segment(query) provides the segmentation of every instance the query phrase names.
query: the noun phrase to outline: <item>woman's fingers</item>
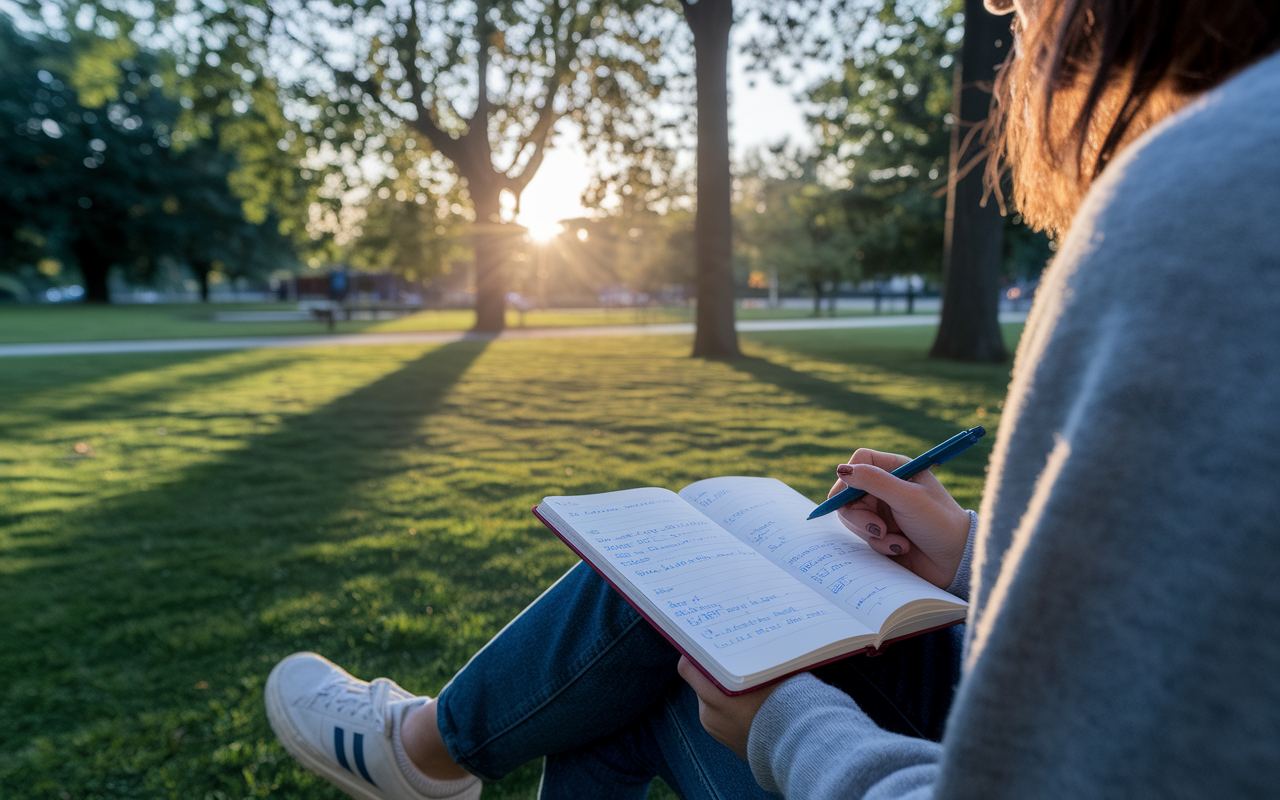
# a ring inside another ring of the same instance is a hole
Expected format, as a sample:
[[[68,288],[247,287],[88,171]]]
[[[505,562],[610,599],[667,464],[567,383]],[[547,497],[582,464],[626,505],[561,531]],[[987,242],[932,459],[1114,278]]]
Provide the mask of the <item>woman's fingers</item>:
[[[853,454],[848,463],[853,464],[869,464],[887,471],[891,471],[909,462],[910,458],[906,456],[863,448],[861,448]]]
[[[883,538],[870,543],[873,550],[887,556],[899,556],[907,554],[911,550],[912,544],[908,538],[901,534],[886,534]]]
[[[850,531],[864,540],[878,553],[891,556],[902,555],[909,551],[911,546],[910,541],[903,535],[891,532],[887,523],[882,517],[866,509],[851,505],[841,509],[837,513],[840,520]]]
[[[919,501],[922,489],[920,485],[900,479],[880,467],[869,464],[841,465],[837,472],[839,480],[848,486],[861,489],[887,503],[890,507],[903,506]]]
[[[696,667],[689,661],[687,657],[682,655],[677,666],[678,673],[695,691],[701,697],[715,697],[720,694],[718,688]]]
[[[868,541],[881,538],[890,531],[885,520],[870,510],[852,504],[842,508],[837,511],[839,518],[849,529],[860,537]]]
[[[910,461],[908,457],[897,454],[882,452],[860,447],[849,459],[848,465],[866,464],[878,467],[886,471],[891,471]],[[828,499],[848,487],[841,480],[837,480],[833,485],[828,494]],[[838,465],[838,471],[846,465]]]
[[[841,481],[837,479],[830,490],[827,497],[829,499],[848,487]]]

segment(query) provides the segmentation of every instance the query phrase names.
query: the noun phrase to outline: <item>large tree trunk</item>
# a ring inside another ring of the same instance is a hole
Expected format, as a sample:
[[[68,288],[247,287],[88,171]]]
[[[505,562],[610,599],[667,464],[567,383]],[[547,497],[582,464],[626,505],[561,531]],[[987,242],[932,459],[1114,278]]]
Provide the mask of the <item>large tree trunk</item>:
[[[474,330],[481,332],[501,332],[505,327],[506,281],[505,271],[508,246],[500,220],[500,190],[480,186],[473,182],[470,186],[476,217],[475,229],[471,237],[475,260],[476,300],[476,320]]]
[[[727,59],[733,16],[732,0],[699,0],[693,4],[682,2],[683,12],[693,34],[696,63],[697,111],[697,207],[695,234],[697,305],[695,339],[693,353],[694,357],[725,358],[740,354],[734,322],[734,290],[732,268],[731,187],[728,121]]]
[[[1002,256],[1004,221],[994,200],[982,206],[984,163],[979,161],[962,177],[956,180],[957,169],[968,166],[981,146],[980,135],[971,136],[966,152],[960,153],[960,146],[973,126],[987,121],[991,99],[990,88],[997,69],[1011,46],[1010,16],[995,16],[986,11],[981,0],[965,0],[965,33],[953,112],[951,174],[948,190],[944,253],[944,293],[940,326],[930,353],[933,357],[982,362],[1002,362],[1008,359],[998,322],[998,295]]]

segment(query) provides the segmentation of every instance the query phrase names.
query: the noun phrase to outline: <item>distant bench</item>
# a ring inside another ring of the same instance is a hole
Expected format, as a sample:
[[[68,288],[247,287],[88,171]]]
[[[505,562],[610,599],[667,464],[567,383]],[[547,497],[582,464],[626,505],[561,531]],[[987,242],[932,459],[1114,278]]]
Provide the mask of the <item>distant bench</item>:
[[[299,301],[298,306],[299,312],[308,312],[312,318],[325,323],[329,331],[333,331],[337,320],[340,316],[344,321],[361,320],[375,321],[385,319],[394,319],[424,310],[421,306],[387,302],[363,302],[349,303],[325,300],[323,301]]]

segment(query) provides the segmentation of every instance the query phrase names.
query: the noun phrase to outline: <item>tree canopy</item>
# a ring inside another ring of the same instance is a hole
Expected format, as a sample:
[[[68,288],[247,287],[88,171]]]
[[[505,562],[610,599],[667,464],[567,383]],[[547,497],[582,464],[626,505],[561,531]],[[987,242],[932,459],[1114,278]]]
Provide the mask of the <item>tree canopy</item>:
[[[404,174],[388,162],[409,155],[420,186],[411,195],[425,194],[440,220],[455,215],[459,198],[469,221],[476,273],[478,328],[497,329],[502,325],[505,290],[505,256],[521,194],[539,168],[560,120],[571,120],[590,147],[622,137],[633,141],[649,124],[646,101],[662,92],[661,41],[672,15],[669,8],[635,0],[491,0],[329,1],[234,0],[223,6],[202,6],[185,14],[161,3],[150,6],[150,21],[176,45],[180,63],[194,74],[210,62],[227,63],[231,55],[281,84],[299,131],[303,162],[326,168],[319,193],[338,204],[356,202],[368,211],[380,205],[368,195],[388,175]],[[428,233],[440,228],[424,218],[418,221]],[[198,36],[190,30],[221,31],[220,35]]]
[[[57,278],[65,265],[79,268],[88,300],[107,301],[109,269],[119,267],[139,283],[150,279],[165,260],[188,265],[202,281],[220,265],[231,276],[290,266],[293,250],[280,232],[280,221],[267,204],[256,205],[253,192],[236,193],[253,180],[237,172],[242,162],[224,143],[225,130],[236,130],[215,117],[198,136],[182,125],[182,117],[195,103],[185,103],[168,77],[161,56],[135,49],[112,60],[112,71],[96,70],[94,60],[112,43],[88,34],[64,42],[49,36],[21,33],[5,18],[0,20],[0,180],[6,191],[0,197],[0,268],[32,276],[33,266],[49,278]]]

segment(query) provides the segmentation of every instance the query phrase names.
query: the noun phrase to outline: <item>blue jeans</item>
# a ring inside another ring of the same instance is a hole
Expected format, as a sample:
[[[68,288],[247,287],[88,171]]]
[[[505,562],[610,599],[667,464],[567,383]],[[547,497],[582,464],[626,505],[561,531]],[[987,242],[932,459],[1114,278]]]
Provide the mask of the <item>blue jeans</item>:
[[[774,797],[759,788],[745,763],[701,728],[696,694],[676,675],[679,653],[585,564],[578,564],[488,643],[439,695],[438,727],[455,762],[484,780],[496,780],[531,759],[546,756],[540,799],[545,800],[644,800],[653,776],[660,776],[686,800],[754,800]],[[874,720],[887,730],[939,740],[959,675],[962,630],[959,626],[890,645],[884,656],[849,658],[814,670],[817,676],[851,695]]]

